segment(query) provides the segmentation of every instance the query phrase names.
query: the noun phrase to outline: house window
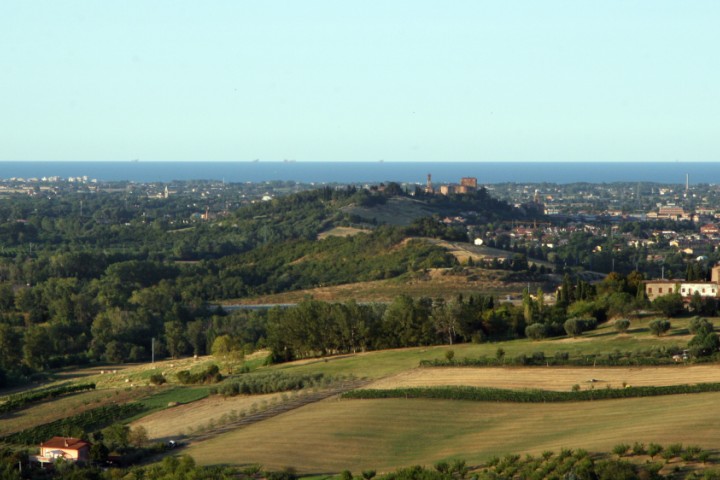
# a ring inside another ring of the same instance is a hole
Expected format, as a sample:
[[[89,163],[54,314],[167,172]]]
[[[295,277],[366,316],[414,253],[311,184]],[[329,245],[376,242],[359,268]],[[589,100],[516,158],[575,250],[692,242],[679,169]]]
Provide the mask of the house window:
[[[705,288],[703,288],[702,291],[702,293],[705,293]]]
[[[683,287],[682,290],[683,293],[687,290]]]
[[[652,293],[653,291],[652,287],[648,287],[648,293]]]
[[[663,293],[663,290],[661,286],[659,289],[659,293]]]

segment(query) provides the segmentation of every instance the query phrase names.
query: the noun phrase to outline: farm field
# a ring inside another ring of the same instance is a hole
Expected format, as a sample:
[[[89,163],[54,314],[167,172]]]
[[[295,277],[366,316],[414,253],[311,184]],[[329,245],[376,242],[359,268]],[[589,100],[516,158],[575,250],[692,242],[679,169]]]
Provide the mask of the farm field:
[[[214,396],[197,401],[165,409],[146,416],[132,423],[131,427],[143,426],[147,430],[150,440],[167,440],[188,434],[207,424],[211,420],[217,423],[223,415],[229,415],[234,411],[238,413],[251,410],[255,406],[259,406],[265,402],[269,403],[280,400],[281,394],[267,394],[265,395],[241,396],[226,398],[219,396]]]
[[[599,388],[622,388],[624,383],[630,386],[662,386],[720,382],[720,369],[715,365],[671,365],[659,367],[501,367],[472,368],[468,367],[448,368],[421,368],[405,372],[376,381],[363,388],[372,389],[388,389],[410,387],[456,386],[469,386],[488,387],[517,390],[522,389],[536,389],[562,391],[570,391],[574,385],[579,385],[581,389]]]
[[[26,408],[0,416],[0,436],[6,435],[42,424],[48,423],[88,410],[115,403],[123,403],[135,400],[150,393],[152,389],[144,388],[113,389],[95,390],[63,396],[59,398],[30,405]]]
[[[472,465],[496,455],[518,452],[538,454],[546,450],[585,448],[591,451],[610,450],[617,443],[646,442],[700,444],[707,448],[720,448],[720,431],[717,427],[715,408],[720,399],[720,393],[711,393],[566,404],[519,404],[436,400],[326,400],[190,446],[186,451],[202,465],[259,463],[273,469],[291,466],[305,474],[374,468],[383,471],[416,464],[431,465],[439,460],[455,458],[466,459]]]

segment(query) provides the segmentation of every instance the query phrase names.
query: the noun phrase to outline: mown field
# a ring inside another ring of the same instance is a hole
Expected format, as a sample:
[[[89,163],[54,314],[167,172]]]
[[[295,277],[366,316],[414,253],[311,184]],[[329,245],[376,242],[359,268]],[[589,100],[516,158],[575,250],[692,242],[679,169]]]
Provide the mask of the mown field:
[[[379,380],[365,387],[371,389],[388,389],[410,387],[455,386],[472,386],[508,389],[536,389],[562,391],[569,391],[576,385],[583,389],[598,388],[622,388],[626,386],[662,386],[720,382],[720,368],[715,365],[680,365],[658,367],[504,367],[472,368],[468,367],[448,368],[425,368],[408,371]]]
[[[701,444],[707,448],[720,447],[720,431],[717,427],[715,407],[720,400],[720,393],[563,404],[517,404],[435,400],[331,400],[323,401],[191,446],[186,451],[202,464],[237,464],[258,463],[270,468],[296,467],[301,473],[321,473],[374,468],[383,471],[414,464],[429,465],[442,459],[461,458],[476,463],[507,453],[538,453],[563,448],[584,448],[592,451],[609,450],[617,443],[649,442]]]

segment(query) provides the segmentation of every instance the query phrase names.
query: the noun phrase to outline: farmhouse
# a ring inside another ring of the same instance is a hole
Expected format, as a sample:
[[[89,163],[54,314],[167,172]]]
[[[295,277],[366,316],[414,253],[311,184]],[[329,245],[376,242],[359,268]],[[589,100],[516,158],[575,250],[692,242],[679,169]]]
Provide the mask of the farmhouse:
[[[40,444],[40,454],[32,459],[42,464],[53,463],[59,459],[72,462],[87,462],[89,459],[90,443],[77,438],[56,436]]]
[[[644,282],[646,295],[651,302],[661,296],[678,292],[687,301],[697,293],[702,297],[711,297],[716,298],[720,297],[720,265],[712,267],[711,281],[709,282],[674,280],[652,280]]]

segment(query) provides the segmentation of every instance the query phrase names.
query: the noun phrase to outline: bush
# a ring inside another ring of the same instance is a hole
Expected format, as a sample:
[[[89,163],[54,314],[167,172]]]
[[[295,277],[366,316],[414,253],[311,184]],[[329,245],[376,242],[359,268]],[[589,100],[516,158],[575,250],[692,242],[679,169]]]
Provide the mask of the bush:
[[[620,457],[624,455],[630,450],[630,446],[626,444],[622,443],[614,446],[612,452]]]
[[[629,328],[631,324],[630,320],[623,318],[624,319],[619,319],[615,321],[614,326],[615,330],[620,333],[626,333]]]
[[[161,385],[165,383],[166,383],[166,379],[161,373],[157,373],[150,376],[149,380],[151,384],[156,385]]]
[[[181,384],[186,384],[215,383],[220,382],[223,378],[219,371],[219,366],[212,364],[205,369],[196,373],[192,373],[188,370],[180,371],[176,375]]]
[[[583,331],[583,325],[580,319],[574,318],[566,320],[563,326],[566,333],[571,336],[576,337],[580,336]]]
[[[546,328],[544,324],[539,323],[535,323],[526,327],[525,332],[525,336],[533,340],[540,340],[546,338],[547,334]]]

